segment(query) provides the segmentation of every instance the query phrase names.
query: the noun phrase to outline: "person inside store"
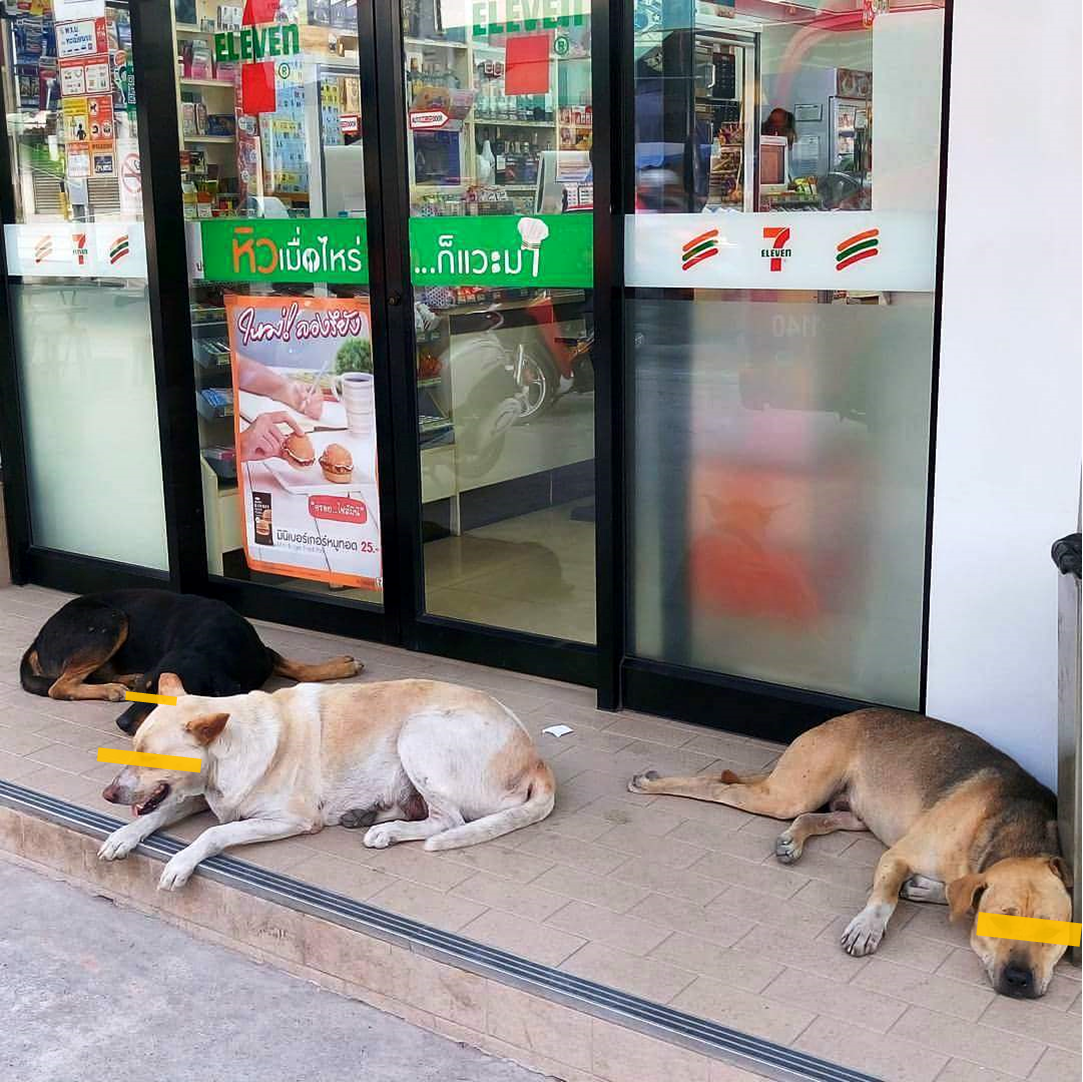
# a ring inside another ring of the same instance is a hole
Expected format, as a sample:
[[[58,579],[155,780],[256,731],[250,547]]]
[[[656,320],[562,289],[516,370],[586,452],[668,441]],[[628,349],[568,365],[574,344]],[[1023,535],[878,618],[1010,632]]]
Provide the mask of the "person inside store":
[[[319,419],[323,409],[323,397],[318,388],[287,377],[274,369],[242,355],[237,354],[236,359],[238,386],[241,390],[260,395],[281,403],[312,419]],[[260,460],[272,457],[281,457],[282,447],[289,433],[284,433],[279,425],[284,424],[298,434],[303,434],[303,429],[286,410],[260,414],[238,437],[238,453],[241,461]]]
[[[789,147],[792,147],[796,139],[796,120],[793,113],[780,107],[775,107],[763,123],[761,130],[761,135],[786,137]]]

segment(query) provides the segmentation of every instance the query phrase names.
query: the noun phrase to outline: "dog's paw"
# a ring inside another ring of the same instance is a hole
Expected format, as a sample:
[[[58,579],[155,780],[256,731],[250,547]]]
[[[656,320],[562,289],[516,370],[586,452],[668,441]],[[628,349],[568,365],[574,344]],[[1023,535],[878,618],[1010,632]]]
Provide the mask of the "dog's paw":
[[[355,808],[343,813],[338,824],[346,829],[356,829],[372,826],[377,814],[375,808]]]
[[[633,776],[628,783],[627,787],[629,792],[645,794],[651,791],[645,783],[657,780],[660,776],[658,772],[653,770]]]
[[[108,836],[98,850],[98,859],[105,861],[111,861],[125,858],[128,854],[138,846],[140,839],[136,836],[126,833],[126,828],[120,828]]]
[[[941,881],[919,875],[914,875],[905,881],[900,890],[900,897],[910,901],[937,904],[947,904],[947,900],[945,884]]]
[[[385,849],[399,841],[392,823],[374,825],[367,831],[363,840],[364,846],[370,848]]]
[[[167,863],[160,877],[157,889],[167,891],[177,891],[185,885],[195,870],[195,866],[190,864],[186,861],[180,860],[178,854]]]
[[[777,837],[774,850],[777,861],[783,864],[793,864],[799,860],[803,852],[803,844],[797,842],[788,830]]]
[[[874,953],[886,932],[887,919],[875,908],[863,910],[849,923],[840,940],[842,947],[852,956],[861,957]]]
[[[107,701],[112,702],[121,702],[126,700],[127,689],[121,684],[109,684],[104,686]]]

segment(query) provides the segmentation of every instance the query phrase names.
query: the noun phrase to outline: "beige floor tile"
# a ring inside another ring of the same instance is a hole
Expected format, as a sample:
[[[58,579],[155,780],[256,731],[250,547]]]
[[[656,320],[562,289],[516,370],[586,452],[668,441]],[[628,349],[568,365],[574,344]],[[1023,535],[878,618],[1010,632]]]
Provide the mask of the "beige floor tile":
[[[983,988],[949,978],[939,972],[930,974],[874,956],[865,968],[854,977],[852,983],[856,986],[878,992],[926,1009],[976,1022],[994,998],[991,988]]]
[[[851,983],[845,983],[787,967],[762,993],[765,997],[805,1008],[816,1014],[834,1017],[844,1022],[860,1019],[861,1026],[886,1033],[906,1010],[908,1004]]]
[[[564,864],[555,864],[531,883],[532,887],[551,891],[566,898],[572,898],[594,905],[598,905],[620,913],[627,912],[649,895],[650,891],[644,887],[621,881],[620,868],[608,876],[599,876],[585,870]]]
[[[593,1069],[596,1074],[609,1082],[644,1082],[648,1079],[673,1079],[682,1082],[709,1082],[710,1063],[706,1057],[601,1020],[595,1019],[593,1023]]]
[[[716,909],[710,910],[678,898],[657,893],[651,895],[635,906],[631,911],[633,915],[671,930],[699,937],[705,941],[726,947],[731,946],[747,934],[754,926],[750,920],[734,916]]]
[[[651,957],[697,974],[723,980],[737,988],[752,992],[759,993],[785,969],[781,964],[751,953],[706,942],[702,938],[675,932],[651,952]]]
[[[1077,1018],[1063,1010],[1046,1007],[1044,999],[1039,1002],[1016,1000],[997,995],[981,1018],[981,1023],[1025,1037],[1036,1039],[1074,1054],[1078,1057],[1083,1050],[1080,1024]]]
[[[713,758],[724,759],[743,766],[746,772],[753,773],[775,760],[784,748],[780,746],[759,745],[728,734],[716,733],[705,733],[688,742],[685,746],[687,750],[701,752]],[[738,768],[737,773],[743,772]]]
[[[839,853],[840,859],[874,868],[887,848],[877,839],[869,833],[859,834],[844,832],[839,832],[820,839],[814,839],[812,844],[834,840],[841,842],[849,840],[849,844]]]
[[[943,905],[921,905],[913,918],[907,925],[907,930],[912,933],[921,935],[960,948],[968,948],[972,921],[968,920],[950,921],[948,907]]]
[[[699,821],[729,829],[741,829],[753,822],[774,824],[774,831],[769,835],[773,840],[785,825],[775,820],[765,820],[734,808],[714,803],[664,795],[651,797],[628,795],[639,801],[649,801],[660,810],[669,811],[685,819]]]
[[[649,806],[640,806],[625,800],[612,797],[603,797],[596,800],[577,813],[597,817],[607,823],[607,828],[615,826],[632,826],[644,836],[658,838],[663,836],[690,841],[673,832],[685,825],[685,820],[675,814]]]
[[[569,838],[589,842],[597,839],[609,831],[612,825],[604,820],[581,810],[571,811],[560,807],[559,802],[557,807],[545,821],[520,830],[504,839],[506,844],[517,848],[527,839],[537,834],[554,833]]]
[[[979,960],[970,948],[953,950],[936,969],[937,976],[943,976],[983,988],[990,988],[989,981]],[[1054,976],[1054,982],[1058,979]]]
[[[517,841],[526,830],[502,837],[496,841],[460,849],[425,854],[426,859],[449,863],[457,870],[462,868],[521,883],[529,883],[551,867],[553,862],[520,852],[510,844]]]
[[[951,1059],[937,1077],[936,1082],[1018,1082],[1016,1077],[996,1071],[959,1059]]]
[[[446,860],[433,859],[433,854],[426,853],[420,842],[405,842],[383,849],[368,849],[361,845],[361,855],[357,858],[369,866],[386,874],[440,891],[447,891],[468,878],[474,873],[472,868],[464,864]]]
[[[325,859],[323,854],[318,853],[309,847],[299,838],[286,838],[273,841],[233,847],[225,851],[228,855],[266,869],[287,873],[292,877],[296,877],[295,868],[312,858]]]
[[[1079,1082],[1081,1075],[1080,1056],[1076,1053],[1069,1053],[1060,1049],[1052,1048],[1046,1051],[1037,1065],[1028,1077],[1028,1082]]]
[[[767,1076],[756,1074],[739,1067],[713,1060],[710,1066],[709,1082],[768,1082]]]
[[[790,900],[795,904],[804,905],[825,912],[836,914],[847,914],[859,912],[866,904],[871,888],[871,882],[865,886],[845,887],[812,878],[808,880]],[[893,929],[898,930],[908,925],[911,914],[897,909],[892,918]],[[802,862],[795,868],[800,869]]]
[[[533,922],[543,922],[567,904],[567,899],[560,895],[539,888],[535,885],[526,885],[485,873],[480,872],[452,889],[451,894],[463,897],[489,907],[519,916]]]
[[[696,845],[718,854],[727,854],[757,863],[762,863],[774,857],[774,837],[767,838],[720,823],[712,823],[699,820],[683,821],[669,836]],[[779,823],[780,833],[783,824]]]
[[[102,731],[83,725],[41,715],[37,720],[41,723],[33,725],[36,734],[49,737],[51,742],[65,745],[81,750],[96,749],[102,745]],[[117,738],[127,744],[127,739],[116,729]]]
[[[707,907],[709,912],[719,911],[760,923],[779,926],[815,938],[835,919],[830,911],[802,904],[798,898],[785,900],[740,886],[735,885],[726,889],[719,898]]]
[[[632,825],[614,826],[597,839],[597,844],[630,856],[637,856],[656,864],[677,869],[688,868],[707,855],[707,851],[700,847],[667,838],[661,839],[645,834],[638,826]]]
[[[485,907],[469,900],[425,887],[415,882],[397,881],[385,887],[370,898],[374,905],[445,930],[459,931],[485,911]]]
[[[594,942],[603,943],[634,955],[646,955],[669,935],[670,931],[642,919],[578,901],[571,901],[546,920],[547,924]]]
[[[598,943],[588,943],[560,965],[561,970],[664,1004],[669,1002],[695,978],[693,974],[655,959],[638,957]]]
[[[885,1035],[856,1024],[820,1016],[794,1041],[794,1047],[830,1061],[870,1073],[884,1082],[933,1082],[950,1058],[928,1048],[924,1043],[904,1040],[890,1034]]]
[[[0,726],[0,751],[17,756],[25,756],[53,742],[50,738],[18,724],[14,728],[6,725]]]
[[[710,879],[691,871],[669,867],[649,860],[634,857],[610,873],[609,879],[635,884],[653,892],[672,895],[698,905],[705,905],[716,898],[727,889],[719,881]]]
[[[28,758],[42,764],[47,765],[76,774],[94,764],[96,756],[87,749],[79,749],[63,744],[50,744],[33,752]]]
[[[517,850],[556,863],[565,863],[599,875],[605,875],[624,862],[627,857],[611,849],[565,837],[554,833],[539,833],[529,837]]]
[[[920,1007],[910,1006],[891,1030],[892,1035],[915,1042],[951,1057],[965,1059],[981,1065],[1023,1077],[1036,1065],[1046,1048],[1038,1042],[982,1024],[976,1024],[938,1014]]]
[[[798,870],[799,866],[788,868],[774,863],[766,864],[745,860],[728,854],[709,852],[691,867],[698,873],[731,885],[736,884],[784,899],[792,898],[809,880]]]
[[[715,1021],[743,1032],[783,1044],[791,1043],[816,1018],[813,1011],[735,988],[729,982],[700,976],[671,1001],[671,1005],[692,1014]]]
[[[609,732],[629,737],[630,739],[678,748],[696,739],[695,735],[668,722],[659,719],[618,714],[607,727]]]
[[[526,919],[521,915],[494,909],[489,909],[465,925],[460,931],[466,937],[544,965],[558,966],[583,946],[587,940],[581,937],[563,932],[548,925]]]
[[[735,944],[740,950],[758,953],[777,962],[846,983],[868,963],[867,958],[854,958],[847,954],[837,942],[822,938],[811,939],[798,932],[774,926],[757,925]]]
[[[368,900],[381,891],[400,882],[395,879],[365,865],[354,863],[323,853],[314,853],[291,866],[288,875],[357,900]]]

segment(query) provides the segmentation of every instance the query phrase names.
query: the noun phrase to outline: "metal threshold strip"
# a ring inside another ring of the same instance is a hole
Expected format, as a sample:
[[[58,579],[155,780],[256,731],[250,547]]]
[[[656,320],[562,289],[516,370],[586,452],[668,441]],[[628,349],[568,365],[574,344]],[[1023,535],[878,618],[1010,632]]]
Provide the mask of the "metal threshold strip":
[[[220,855],[202,862],[197,873],[261,898],[390,941],[434,959],[513,986],[655,1038],[788,1082],[882,1082],[873,1076],[810,1055],[520,957],[231,857]],[[101,838],[122,825],[122,821],[0,779],[0,804],[86,834]],[[169,837],[155,834],[135,851],[166,860],[186,845]]]

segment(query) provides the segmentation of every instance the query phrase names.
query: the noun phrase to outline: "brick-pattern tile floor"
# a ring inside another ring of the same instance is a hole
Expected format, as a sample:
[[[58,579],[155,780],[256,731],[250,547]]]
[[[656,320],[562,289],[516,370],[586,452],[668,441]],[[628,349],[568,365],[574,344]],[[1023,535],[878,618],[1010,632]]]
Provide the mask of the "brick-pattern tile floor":
[[[612,714],[594,710],[592,691],[387,647],[261,623],[264,641],[287,655],[309,660],[345,651],[365,661],[364,681],[412,677],[436,678],[486,688],[519,715],[556,771],[560,784],[556,809],[544,823],[474,848],[430,855],[411,843],[383,851],[365,850],[357,833],[331,827],[318,835],[244,847],[235,854],[244,859],[583,976],[873,1074],[889,1082],[1079,1082],[1081,1061],[1080,970],[1063,962],[1041,1002],[1014,1002],[994,995],[967,945],[968,928],[949,925],[945,908],[902,903],[876,956],[853,960],[837,944],[842,926],[863,903],[881,846],[867,834],[839,834],[812,840],[797,866],[780,867],[771,854],[780,824],[723,807],[678,798],[637,796],[625,790],[628,775],[645,768],[698,772],[763,768],[780,754],[779,745],[632,713]],[[67,596],[35,587],[0,589],[0,777],[116,816],[99,794],[113,769],[95,762],[98,745],[124,746],[115,704],[61,703],[26,695],[18,685],[18,659],[43,621]],[[208,814],[175,827],[174,835],[190,840],[210,821]],[[557,740],[541,731],[558,722],[575,732]]]

